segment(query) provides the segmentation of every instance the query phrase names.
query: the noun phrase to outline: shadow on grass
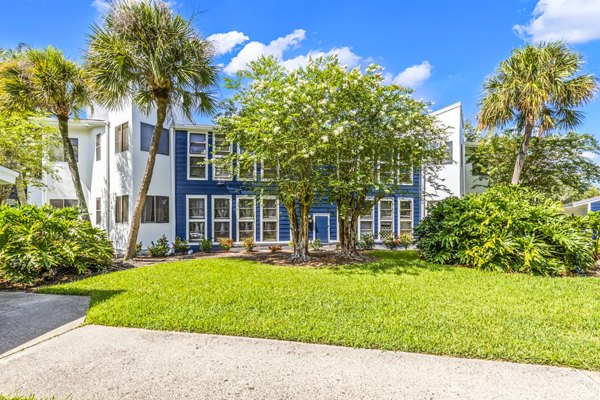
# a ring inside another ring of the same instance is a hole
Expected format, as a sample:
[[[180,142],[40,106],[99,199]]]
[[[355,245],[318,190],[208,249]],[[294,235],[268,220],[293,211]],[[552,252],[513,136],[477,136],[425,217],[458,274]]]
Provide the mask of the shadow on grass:
[[[86,296],[91,298],[90,302],[89,309],[102,303],[116,296],[126,292],[126,290],[110,290],[88,289],[84,289],[65,287],[60,286],[48,287],[36,290],[37,293],[70,295],[77,296]]]
[[[418,275],[424,271],[453,271],[451,267],[429,263],[420,259],[415,251],[371,251],[369,255],[376,257],[376,261],[365,263],[356,263],[333,267],[329,268],[337,273],[350,274],[385,274],[408,275]]]

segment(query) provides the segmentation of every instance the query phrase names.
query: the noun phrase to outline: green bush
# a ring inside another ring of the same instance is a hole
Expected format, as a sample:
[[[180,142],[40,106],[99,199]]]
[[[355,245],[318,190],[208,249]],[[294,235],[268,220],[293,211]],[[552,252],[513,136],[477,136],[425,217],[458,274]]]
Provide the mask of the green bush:
[[[174,241],[173,244],[173,249],[175,253],[182,254],[187,253],[190,249],[190,247],[188,241],[184,239],[177,236]]]
[[[580,221],[584,227],[588,229],[592,238],[592,249],[595,260],[596,259],[600,258],[600,212],[590,212],[585,216],[580,218]]]
[[[156,242],[152,241],[150,247],[149,245],[147,250],[152,257],[165,257],[169,255],[170,251],[169,241],[164,233]]]
[[[70,272],[83,273],[93,270],[99,270],[111,265],[114,254],[113,245],[103,230],[93,227],[89,221],[82,220],[78,210],[74,208],[57,209],[50,206],[24,206],[20,208],[5,207],[0,207],[0,274],[3,278],[13,282],[30,282],[40,278],[52,276],[60,269]]]
[[[310,248],[314,251],[319,251],[323,249],[323,245],[322,241],[318,238],[313,239],[315,240],[310,241]]]
[[[205,252],[211,252],[213,247],[213,242],[211,238],[202,238],[204,239],[200,239],[199,244],[200,251]]]
[[[363,250],[371,250],[374,248],[375,244],[375,240],[373,235],[371,234],[364,234],[366,235],[362,235],[362,236],[359,243],[359,248]]]
[[[397,245],[404,248],[404,250],[407,250],[410,245],[414,242],[413,236],[409,233],[401,233],[394,241],[398,244]]]
[[[591,243],[591,232],[578,219],[564,214],[560,203],[545,198],[540,194],[519,186],[497,186],[481,194],[468,195],[461,199],[453,197],[445,199],[432,209],[415,230],[417,248],[428,261],[441,264],[459,264],[486,270],[552,275],[581,272],[593,266],[594,260]]]

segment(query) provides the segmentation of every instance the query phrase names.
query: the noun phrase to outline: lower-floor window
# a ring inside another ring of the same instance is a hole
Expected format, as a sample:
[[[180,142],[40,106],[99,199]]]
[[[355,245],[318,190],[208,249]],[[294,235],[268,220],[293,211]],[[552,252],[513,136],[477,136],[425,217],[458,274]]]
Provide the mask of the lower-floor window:
[[[213,196],[213,239],[226,238],[231,238],[231,197],[227,197]]]
[[[366,235],[373,235],[374,222],[373,219],[374,211],[372,206],[368,211],[365,211],[360,215],[358,224],[359,238],[363,237]]]
[[[206,237],[206,197],[189,197],[187,200],[187,209],[188,231],[188,242],[197,242]]]
[[[413,199],[399,199],[399,228],[400,234],[407,233],[412,235],[413,231],[414,210],[413,205]]]
[[[169,223],[169,196],[147,196],[144,205],[141,222],[144,223]]]
[[[379,239],[384,240],[393,237],[394,235],[393,221],[394,217],[394,199],[381,199],[379,205]]]
[[[255,239],[255,225],[256,205],[254,197],[238,197],[237,200],[238,233],[238,241],[243,241],[250,238]]]
[[[128,223],[129,211],[129,195],[124,195],[122,196],[115,196],[115,223]]]
[[[262,200],[261,215],[262,226],[261,233],[262,241],[269,242],[274,242],[278,240],[279,218],[279,209],[278,200],[274,198],[265,198]]]
[[[78,200],[74,199],[50,199],[49,202],[50,205],[56,208],[63,209],[61,208],[73,207],[77,207],[79,204]]]

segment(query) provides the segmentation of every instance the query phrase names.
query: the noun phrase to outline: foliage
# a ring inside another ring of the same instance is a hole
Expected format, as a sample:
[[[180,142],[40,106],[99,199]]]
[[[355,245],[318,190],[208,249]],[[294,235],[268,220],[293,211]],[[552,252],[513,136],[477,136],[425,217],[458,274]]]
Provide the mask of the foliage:
[[[156,121],[150,145],[146,167],[132,217],[125,260],[133,256],[144,204],[152,177],[161,134],[168,113],[182,115],[192,120],[195,113],[212,113],[214,108],[213,88],[217,81],[217,69],[212,63],[213,49],[211,44],[202,38],[190,21],[172,11],[167,2],[156,0],[141,1],[117,0],[110,2],[110,8],[97,25],[93,23],[86,55],[86,64],[99,102],[111,109],[120,109],[124,103],[132,100],[144,113],[156,109]]]
[[[366,263],[351,263],[330,268],[291,268],[231,257],[194,259],[136,268],[42,289],[46,293],[92,296],[92,300],[85,322],[92,324],[268,338],[354,347],[451,355],[463,357],[558,365],[600,371],[598,324],[600,309],[596,301],[600,292],[600,278],[544,278],[526,275],[488,273],[472,269],[439,266],[419,259],[416,251],[374,251],[369,255],[377,259]]]
[[[383,246],[389,250],[395,250],[398,246],[399,244],[397,238],[395,238],[392,236],[387,236],[382,242]]]
[[[213,242],[211,238],[202,238],[204,239],[200,239],[199,244],[200,251],[205,252],[207,253],[212,251],[213,246]]]
[[[168,256],[171,250],[167,237],[163,234],[156,242],[152,241],[148,249],[149,254],[153,257],[164,257]]]
[[[268,249],[273,253],[279,252],[282,251],[282,246],[280,245],[271,245],[273,246],[268,246]]]
[[[73,61],[67,59],[61,51],[52,47],[41,50],[31,49],[18,53],[13,57],[0,64],[0,105],[4,113],[13,114],[22,117],[27,114],[34,113],[48,114],[57,118],[58,126],[61,135],[64,157],[68,164],[79,205],[82,209],[87,210],[86,201],[73,148],[69,139],[68,121],[72,117],[78,118],[87,107],[92,105],[92,95],[86,75],[82,67]],[[89,219],[87,212],[82,218]]]
[[[317,251],[318,251],[323,249],[323,245],[322,241],[318,238],[316,238],[310,242],[310,246],[312,250]]]
[[[0,276],[14,282],[30,282],[43,277],[52,276],[60,269],[70,273],[82,274],[92,270],[98,270],[111,265],[114,252],[112,243],[103,230],[93,227],[89,221],[82,220],[77,209],[69,208],[59,210],[49,206],[38,207],[29,205],[18,208],[0,207]]]
[[[138,242],[136,245],[135,254],[136,257],[140,255],[142,253],[143,249],[143,244],[142,242]]]
[[[46,175],[57,180],[57,175],[53,163],[56,159],[52,149],[58,146],[60,136],[55,128],[31,120],[32,115],[26,114],[5,114],[0,117],[0,165],[8,168],[19,173],[17,180],[17,185],[19,197],[22,204],[26,203],[25,187],[43,187],[42,176]],[[0,206],[4,203],[12,190],[11,186],[0,186]]]
[[[187,253],[190,249],[190,247],[187,240],[177,236],[174,241],[173,244],[173,248],[174,252],[178,254],[182,254]]]
[[[255,249],[256,245],[256,244],[253,238],[246,238],[243,243],[243,247],[246,251],[251,252]]]
[[[585,192],[573,194],[571,198],[568,201],[574,202],[577,201],[591,198],[596,197],[600,197],[600,188],[599,188],[595,186],[588,188]]]
[[[399,235],[398,235],[396,239],[395,239],[398,245],[399,246],[404,248],[404,250],[407,250],[414,241],[414,239],[412,235],[408,233],[403,233]]]
[[[234,244],[233,239],[229,238],[219,238],[217,239],[222,250],[228,251],[232,248]]]
[[[600,258],[600,212],[590,212],[585,216],[581,218],[581,222],[584,227],[588,229],[592,238],[592,249],[594,257],[596,260]]]
[[[565,274],[584,271],[593,266],[594,261],[590,244],[590,233],[581,227],[577,220],[564,214],[560,203],[547,199],[543,195],[519,186],[497,186],[481,194],[468,195],[461,199],[450,197],[437,204],[416,228],[417,246],[427,261],[443,264],[460,264],[484,270],[550,275]]]
[[[547,132],[557,129],[573,129],[581,123],[582,113],[577,108],[592,101],[598,89],[597,79],[593,75],[580,73],[584,61],[580,54],[572,50],[562,42],[546,42],[548,43],[530,44],[514,50],[509,58],[501,62],[494,74],[485,81],[478,117],[479,128],[484,129],[503,128],[516,125],[517,131],[523,133],[511,181],[512,185],[521,183],[520,177],[527,153],[532,132],[537,131],[539,140]]]
[[[520,176],[521,184],[546,195],[556,200],[564,201],[580,196],[596,183],[600,181],[600,166],[591,159],[590,155],[600,155],[600,144],[592,135],[570,132],[564,135],[552,134],[545,136],[543,140],[532,140],[527,152],[527,162],[524,166]],[[513,157],[519,150],[521,135],[514,130],[508,130],[498,134],[489,133],[481,136],[469,155],[467,161],[473,165],[473,174],[483,176],[489,186],[510,184],[514,167]]]
[[[375,240],[373,235],[371,234],[364,234],[366,235],[362,235],[360,239],[359,246],[362,250],[372,250],[375,246]]]

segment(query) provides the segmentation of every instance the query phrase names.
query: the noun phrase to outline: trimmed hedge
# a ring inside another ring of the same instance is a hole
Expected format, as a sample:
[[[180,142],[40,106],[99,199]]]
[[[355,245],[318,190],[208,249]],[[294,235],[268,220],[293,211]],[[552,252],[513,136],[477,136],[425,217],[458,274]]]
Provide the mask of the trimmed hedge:
[[[527,273],[545,275],[561,275],[584,271],[594,266],[595,259],[592,247],[592,234],[587,224],[582,223],[581,218],[566,216],[560,203],[546,198],[542,195],[526,188],[515,186],[496,186],[481,194],[471,194],[460,199],[453,197],[443,200],[432,209],[415,230],[417,246],[425,260],[439,264],[464,265],[484,270]]]
[[[18,208],[0,207],[0,276],[12,282],[30,282],[40,278],[52,276],[60,269],[66,272],[84,273],[90,270],[100,270],[111,264],[114,253],[113,245],[103,230],[93,227],[90,222],[81,219],[79,210],[73,208],[57,209],[50,206],[37,207],[28,205]]]

